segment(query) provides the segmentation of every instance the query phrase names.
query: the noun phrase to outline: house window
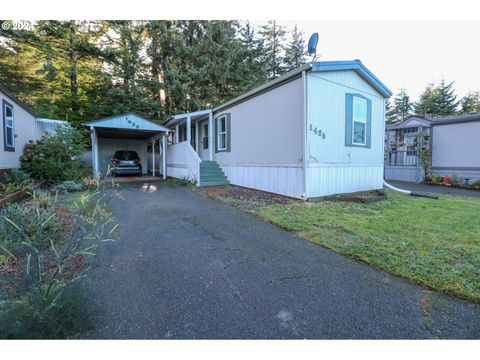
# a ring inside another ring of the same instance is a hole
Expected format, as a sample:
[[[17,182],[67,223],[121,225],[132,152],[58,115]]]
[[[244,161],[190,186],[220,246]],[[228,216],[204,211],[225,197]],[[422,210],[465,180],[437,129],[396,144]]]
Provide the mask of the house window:
[[[367,116],[367,100],[362,98],[357,97],[353,97],[353,122],[352,143],[355,145],[366,145],[366,138]]]
[[[345,98],[345,146],[352,147],[358,147],[371,148],[371,100],[361,94],[346,93]]]
[[[208,123],[203,125],[203,131],[202,148],[204,149],[208,149],[209,144],[208,143]]]
[[[217,120],[217,130],[218,128],[217,139],[218,149],[219,151],[228,149],[227,148],[227,119],[226,115],[218,117]]]
[[[5,101],[3,101],[3,112],[4,134],[4,149],[7,151],[14,151],[14,110],[12,105]]]

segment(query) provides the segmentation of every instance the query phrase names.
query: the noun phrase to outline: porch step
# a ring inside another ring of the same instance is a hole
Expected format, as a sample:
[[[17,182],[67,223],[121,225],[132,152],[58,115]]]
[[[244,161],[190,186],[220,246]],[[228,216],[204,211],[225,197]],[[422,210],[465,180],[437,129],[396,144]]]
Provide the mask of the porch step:
[[[229,181],[221,169],[216,161],[202,161],[200,164],[200,182],[199,186],[211,186],[228,185]]]

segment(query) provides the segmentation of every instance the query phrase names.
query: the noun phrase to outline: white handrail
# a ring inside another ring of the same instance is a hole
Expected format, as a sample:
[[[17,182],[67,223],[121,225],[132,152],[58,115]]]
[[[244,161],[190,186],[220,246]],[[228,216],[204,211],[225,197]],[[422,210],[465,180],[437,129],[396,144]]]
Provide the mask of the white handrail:
[[[169,145],[167,152],[167,166],[172,167],[168,171],[169,175],[179,178],[186,178],[190,181],[199,184],[200,182],[200,166],[201,160],[189,142],[185,141],[180,143]]]

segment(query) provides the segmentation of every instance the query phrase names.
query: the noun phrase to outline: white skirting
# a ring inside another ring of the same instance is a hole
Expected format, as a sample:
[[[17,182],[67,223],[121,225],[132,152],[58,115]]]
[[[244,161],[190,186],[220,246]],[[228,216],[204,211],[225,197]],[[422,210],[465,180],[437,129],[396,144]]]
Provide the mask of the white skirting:
[[[300,198],[304,192],[303,175],[303,169],[301,165],[281,165],[259,164],[219,164],[231,184],[260,190],[284,195],[292,197]]]
[[[342,193],[348,193],[360,191],[374,190],[383,188],[383,166],[361,165],[355,166],[349,165],[347,166],[316,166],[307,168],[307,196],[310,198]]]

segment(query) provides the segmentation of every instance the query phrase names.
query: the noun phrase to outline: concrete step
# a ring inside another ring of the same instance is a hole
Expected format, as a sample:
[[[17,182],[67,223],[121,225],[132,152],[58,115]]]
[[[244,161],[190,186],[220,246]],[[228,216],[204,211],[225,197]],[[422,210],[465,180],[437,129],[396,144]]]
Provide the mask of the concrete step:
[[[229,185],[229,181],[227,180],[211,180],[205,181],[201,179],[200,184],[200,186],[216,186]]]

